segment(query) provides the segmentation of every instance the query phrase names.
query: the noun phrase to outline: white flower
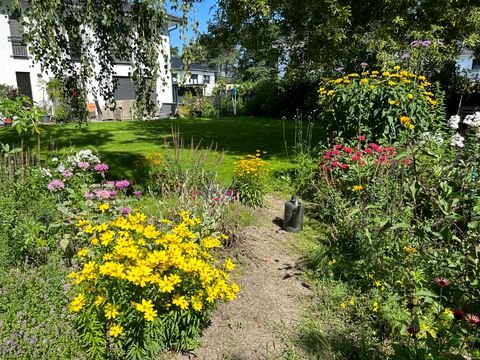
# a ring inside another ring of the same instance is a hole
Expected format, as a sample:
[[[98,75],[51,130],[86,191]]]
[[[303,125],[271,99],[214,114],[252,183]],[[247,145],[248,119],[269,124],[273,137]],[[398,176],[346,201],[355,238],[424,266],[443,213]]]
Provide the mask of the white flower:
[[[453,129],[457,129],[459,128],[459,124],[461,120],[459,115],[452,115],[448,121],[448,125]]]
[[[50,160],[53,162],[57,162],[60,160],[56,157],[54,157]]]
[[[451,139],[451,146],[465,147],[464,146],[464,140],[465,140],[460,134],[456,133]]]
[[[62,163],[60,163],[56,168],[57,171],[61,173],[65,171],[66,169],[65,165]]]
[[[43,177],[47,177],[51,178],[52,176],[52,175],[49,169],[45,168],[41,168],[40,170]]]

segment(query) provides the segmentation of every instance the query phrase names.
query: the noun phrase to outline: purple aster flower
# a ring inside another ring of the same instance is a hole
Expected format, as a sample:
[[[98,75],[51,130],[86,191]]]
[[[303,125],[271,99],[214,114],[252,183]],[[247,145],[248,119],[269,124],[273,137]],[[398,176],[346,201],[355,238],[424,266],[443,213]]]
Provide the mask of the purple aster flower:
[[[85,162],[81,161],[77,163],[77,166],[82,169],[85,170],[90,166],[88,162]]]
[[[53,179],[47,186],[48,190],[49,190],[52,192],[56,192],[65,188],[65,187],[64,183],[61,180],[57,179]]]
[[[334,70],[340,73],[343,72],[344,68],[343,67],[339,67]]]
[[[417,40],[415,40],[411,42],[410,45],[411,47],[415,48],[421,46],[422,42],[423,41]]]
[[[433,43],[429,40],[425,40],[422,42],[422,46],[424,47],[428,47]]]
[[[137,197],[137,198],[142,196],[142,191],[140,190],[135,190],[133,193],[134,196]]]
[[[409,59],[410,55],[410,54],[409,52],[405,52],[401,57],[402,60],[406,60]]]
[[[69,178],[73,176],[73,174],[70,170],[66,170],[62,172],[61,175],[65,178]]]
[[[84,195],[85,200],[86,199],[92,199],[94,198],[94,194],[90,192],[86,193]]]
[[[99,163],[101,164],[98,164],[94,166],[94,170],[97,172],[101,172],[101,173],[105,172],[109,170],[109,166],[108,165],[104,163]]]
[[[131,209],[127,207],[121,207],[120,209],[120,213],[125,216],[126,215],[128,215],[131,211]]]
[[[117,194],[117,191],[113,190],[110,190],[109,193],[110,198],[114,198]]]
[[[127,188],[130,184],[128,180],[119,180],[121,181],[116,181],[115,183],[115,187],[119,189],[123,189]]]

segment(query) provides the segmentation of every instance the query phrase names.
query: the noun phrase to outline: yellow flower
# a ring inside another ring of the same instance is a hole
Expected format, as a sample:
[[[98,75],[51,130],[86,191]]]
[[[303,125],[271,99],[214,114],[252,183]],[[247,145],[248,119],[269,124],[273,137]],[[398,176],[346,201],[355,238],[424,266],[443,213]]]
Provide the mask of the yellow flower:
[[[361,185],[354,185],[353,187],[353,191],[361,191],[363,188],[363,186]]]
[[[388,81],[388,85],[391,86],[395,86],[396,84],[396,82],[392,81]]]
[[[99,205],[99,210],[103,213],[108,210],[109,210],[110,206],[108,203],[104,203]]]
[[[410,124],[409,127],[410,130],[412,130],[416,127],[412,124]]]
[[[225,269],[231,271],[235,269],[235,265],[230,258],[227,258],[224,264]]]
[[[405,247],[404,250],[408,253],[415,253],[418,251],[413,247]]]
[[[183,310],[188,308],[188,302],[185,298],[185,297],[178,294],[177,294],[173,297],[172,304],[176,305],[182,309]]]
[[[401,118],[400,116],[400,121],[403,125],[407,126],[410,125],[410,118],[407,116],[402,116]]]
[[[343,78],[337,78],[334,82],[335,84],[339,84],[343,82]]]
[[[427,97],[427,101],[433,106],[437,105],[438,102],[437,101],[432,99],[433,98]]]
[[[347,304],[343,302],[341,304],[341,308],[344,309],[347,307]]]
[[[352,297],[349,302],[350,305],[354,305],[355,303],[355,299]]]
[[[77,256],[81,257],[85,257],[88,253],[88,249],[84,248],[82,249],[77,252]]]
[[[155,317],[158,317],[157,310],[154,310],[153,304],[151,300],[147,300],[143,299],[141,304],[134,304],[134,305],[136,309],[144,314],[144,318],[148,321],[153,321]]]
[[[101,305],[106,298],[102,296],[99,295],[99,297],[98,295],[94,303],[97,307]]]
[[[364,78],[360,80],[360,84],[364,85],[368,84],[368,79]]]
[[[328,262],[328,266],[332,266],[336,263],[336,259],[332,259],[332,260]]]
[[[389,104],[392,106],[395,105],[396,101],[395,103],[395,100],[389,100]]]
[[[375,71],[377,70],[373,71],[370,73],[373,75],[378,75],[379,73],[379,71]]]
[[[79,293],[73,300],[70,304],[70,311],[73,312],[79,312],[85,305],[85,296],[83,293]]]
[[[378,302],[375,301],[373,304],[372,308],[374,312],[377,312],[379,308],[379,306]]]
[[[115,338],[122,334],[124,329],[123,328],[121,325],[113,325],[112,327],[111,325],[109,332],[110,336]]]
[[[400,70],[400,66],[396,65],[398,66],[394,66],[393,69],[397,71]]]
[[[424,76],[418,76],[418,80],[423,81],[427,80],[426,79],[426,77]]]
[[[327,93],[327,96],[331,96],[335,93],[334,92],[333,90],[329,90]]]
[[[407,93],[407,97],[410,101],[411,100],[415,97],[410,93],[408,95]]]
[[[119,313],[118,309],[119,308],[114,305],[110,303],[107,303],[104,308],[105,317],[110,320],[116,318]]]

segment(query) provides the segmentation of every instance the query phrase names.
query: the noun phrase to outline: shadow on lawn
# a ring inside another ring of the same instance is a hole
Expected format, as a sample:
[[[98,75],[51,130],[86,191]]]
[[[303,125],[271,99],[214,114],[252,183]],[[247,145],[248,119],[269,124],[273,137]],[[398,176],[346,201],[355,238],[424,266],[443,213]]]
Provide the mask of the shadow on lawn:
[[[295,124],[292,120],[288,120],[284,123],[279,119],[239,118],[218,118],[214,119],[201,119],[163,120],[134,123],[129,128],[138,138],[156,145],[163,145],[165,140],[172,141],[172,132],[177,132],[187,145],[193,140],[194,144],[206,148],[212,145],[219,150],[225,150],[232,155],[253,154],[257,149],[267,151],[269,156],[287,160],[287,153],[284,140],[284,125],[285,127],[285,139],[289,148],[295,144]],[[317,143],[320,135],[316,134],[313,144]]]

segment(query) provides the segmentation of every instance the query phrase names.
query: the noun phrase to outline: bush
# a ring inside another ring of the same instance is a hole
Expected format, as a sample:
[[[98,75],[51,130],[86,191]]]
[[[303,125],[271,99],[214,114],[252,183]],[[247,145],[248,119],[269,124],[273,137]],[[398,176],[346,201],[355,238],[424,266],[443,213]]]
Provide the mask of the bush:
[[[443,106],[444,93],[437,88],[433,91],[432,86],[426,78],[401,69],[397,65],[393,70],[381,72],[377,71],[348,74],[326,82],[319,90],[320,115],[327,132],[333,138],[337,135],[348,139],[361,134],[367,135],[372,140],[379,141],[383,139],[387,142],[398,137],[404,127],[415,129],[415,134],[431,131],[435,132],[440,129],[445,116]]]
[[[267,191],[266,176],[268,171],[266,167],[268,163],[260,156],[262,156],[259,149],[255,155],[250,155],[235,162],[234,176],[232,188],[239,197],[240,201],[246,205],[254,207],[259,206],[263,206],[265,203],[265,196]]]
[[[90,219],[79,219],[80,236],[86,237],[90,245],[78,252],[79,269],[69,275],[73,282],[73,288],[76,295],[70,305],[70,310],[78,314],[77,321],[82,341],[90,357],[103,358],[107,352],[119,359],[153,358],[166,348],[187,350],[191,348],[208,320],[211,311],[219,300],[233,300],[238,292],[238,286],[230,282],[228,273],[235,265],[228,259],[220,265],[211,250],[222,245],[219,239],[208,235],[200,238],[196,229],[202,220],[193,218],[186,212],[180,213],[177,221],[162,219],[158,223],[148,221],[143,213],[138,212],[121,216],[106,204],[99,204],[99,211]]]

